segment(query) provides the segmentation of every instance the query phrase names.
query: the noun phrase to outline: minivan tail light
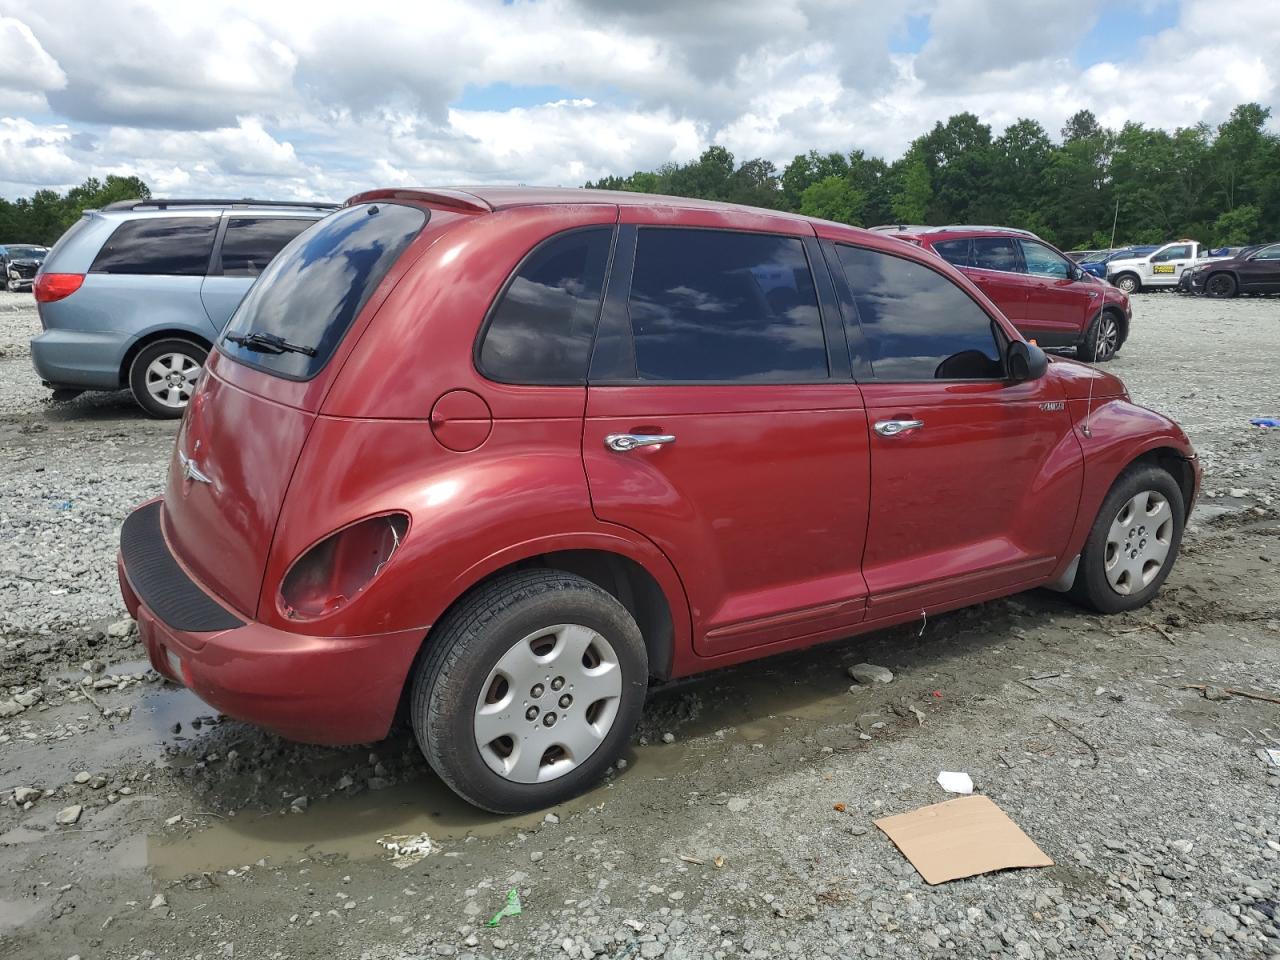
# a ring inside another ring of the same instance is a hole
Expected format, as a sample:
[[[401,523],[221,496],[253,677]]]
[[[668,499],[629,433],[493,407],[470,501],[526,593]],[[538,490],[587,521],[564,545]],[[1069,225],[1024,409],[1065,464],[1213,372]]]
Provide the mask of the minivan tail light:
[[[42,303],[54,302],[66,298],[78,290],[85,280],[85,274],[59,273],[39,273],[35,279],[34,288],[34,296],[36,301]]]
[[[410,517],[401,513],[391,513],[360,521],[338,531],[312,547],[294,562],[282,581],[280,592],[285,614],[291,618],[307,618],[323,616],[334,612],[359,594],[391,559],[408,529]]]

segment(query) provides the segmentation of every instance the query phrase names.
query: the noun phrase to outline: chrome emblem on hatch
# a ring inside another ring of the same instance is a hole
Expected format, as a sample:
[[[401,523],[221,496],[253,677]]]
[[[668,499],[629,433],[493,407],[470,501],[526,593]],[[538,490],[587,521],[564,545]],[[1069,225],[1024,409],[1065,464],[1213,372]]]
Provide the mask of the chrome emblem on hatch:
[[[1065,409],[1065,402],[1061,401],[1050,401],[1040,403],[1040,410],[1046,412],[1060,411]]]
[[[180,451],[178,451],[179,460],[182,466],[184,477],[189,481],[194,481],[212,485],[212,479],[201,470],[194,459],[188,457]]]

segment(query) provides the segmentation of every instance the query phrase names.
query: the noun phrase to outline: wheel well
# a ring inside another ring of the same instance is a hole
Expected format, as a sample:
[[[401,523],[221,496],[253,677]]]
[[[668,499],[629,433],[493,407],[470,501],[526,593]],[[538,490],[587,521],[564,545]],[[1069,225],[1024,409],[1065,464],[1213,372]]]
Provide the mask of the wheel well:
[[[1170,474],[1178,484],[1184,499],[1185,519],[1189,517],[1193,507],[1194,486],[1195,482],[1193,468],[1184,455],[1172,448],[1159,448],[1148,452],[1135,459],[1130,465],[1145,463],[1159,467]]]
[[[186,330],[161,330],[147,334],[136,341],[127,351],[121,364],[119,375],[119,383],[121,387],[127,387],[129,371],[134,359],[140,351],[149,345],[158,341],[168,339],[179,339],[198,344],[207,351],[212,351],[212,343],[204,337]]]

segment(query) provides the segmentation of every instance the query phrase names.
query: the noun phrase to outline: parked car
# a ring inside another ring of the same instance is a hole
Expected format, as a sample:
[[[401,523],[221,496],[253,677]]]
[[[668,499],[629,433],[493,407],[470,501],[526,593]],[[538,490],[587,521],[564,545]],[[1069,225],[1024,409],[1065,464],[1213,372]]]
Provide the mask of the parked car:
[[[35,283],[35,294],[43,332],[30,342],[34,369],[59,400],[87,390],[130,389],[140,406],[153,417],[176,418],[183,414],[210,347],[258,275],[288,241],[337,206],[328,204],[258,201],[153,199],[113,203],[100,211],[89,211],[54,244]]]
[[[1121,248],[1113,251],[1103,251],[1094,259],[1087,260],[1079,265],[1086,272],[1100,279],[1106,279],[1106,265],[1114,260],[1129,259],[1144,256],[1156,250],[1156,245]]]
[[[1106,264],[1106,276],[1110,282],[1129,294],[1151,289],[1178,287],[1183,272],[1193,266],[1214,259],[1202,244],[1191,240],[1179,240],[1157,248],[1151,253],[1128,258],[1114,258]]]
[[[932,251],[959,268],[993,300],[1024,336],[1047,348],[1074,348],[1078,357],[1098,362],[1111,360],[1129,337],[1132,316],[1128,295],[1094,278],[1055,248],[1028,231],[997,227],[946,226],[905,231],[885,231]]]
[[[1073,261],[1079,263],[1092,258],[1104,252],[1099,250],[1072,250],[1065,253],[1066,256]]]
[[[1218,298],[1227,298],[1246,293],[1280,293],[1280,243],[1243,248],[1231,258],[1212,261],[1195,265],[1183,274],[1184,286],[1192,292]]]
[[[1103,613],[1131,610],[1149,602],[1170,572],[1199,482],[1198,461],[1183,431],[1166,417],[1131,403],[1119,379],[1029,345],[989,298],[946,260],[889,236],[773,211],[609,191],[490,187],[368,191],[297,238],[268,267],[218,341],[179,430],[164,496],[133,511],[121,528],[120,585],[155,669],[225,713],[313,743],[362,743],[385,737],[402,703],[423,751],[444,782],[476,806],[507,813],[553,805],[593,785],[626,749],[652,678],[669,679],[912,620],[1034,587],[1050,586]]]
[[[47,248],[38,245],[22,244],[0,245],[0,280],[4,281],[6,289],[11,293],[33,288],[35,275],[48,252]]]

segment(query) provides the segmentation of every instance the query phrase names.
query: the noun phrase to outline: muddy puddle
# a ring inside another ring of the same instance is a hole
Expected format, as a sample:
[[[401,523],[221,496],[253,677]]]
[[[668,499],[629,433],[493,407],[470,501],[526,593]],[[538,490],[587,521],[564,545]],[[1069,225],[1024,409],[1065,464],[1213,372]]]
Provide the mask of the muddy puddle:
[[[833,670],[829,655],[816,662],[813,656],[788,658],[771,670],[731,671],[653,692],[641,728],[654,742],[631,746],[626,771],[555,811],[562,816],[590,806],[610,803],[621,788],[633,792],[648,783],[697,775],[704,765],[718,762],[726,748],[758,744],[766,748],[784,737],[800,737],[834,723],[854,721],[861,712],[876,709],[871,692],[854,697],[848,693],[850,681],[839,668]],[[147,861],[160,878],[245,867],[264,859],[274,866],[333,856],[362,860],[387,858],[387,853],[377,842],[382,836],[427,834],[448,852],[469,837],[496,837],[539,825],[547,811],[512,818],[488,814],[465,803],[429,773],[383,790],[314,801],[304,815],[246,810],[231,818],[206,821],[204,828],[178,837],[158,833],[148,838]],[[661,731],[674,730],[679,738],[672,744],[661,743]]]

